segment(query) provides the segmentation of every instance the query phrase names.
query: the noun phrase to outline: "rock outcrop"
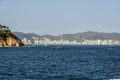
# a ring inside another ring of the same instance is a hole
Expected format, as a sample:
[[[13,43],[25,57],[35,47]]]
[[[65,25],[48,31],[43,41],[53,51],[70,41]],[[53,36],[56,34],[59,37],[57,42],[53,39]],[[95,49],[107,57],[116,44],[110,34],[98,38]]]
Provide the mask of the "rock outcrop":
[[[14,35],[10,30],[0,30],[0,46],[5,47],[9,47],[16,46],[14,47],[24,46],[24,45],[21,40]]]

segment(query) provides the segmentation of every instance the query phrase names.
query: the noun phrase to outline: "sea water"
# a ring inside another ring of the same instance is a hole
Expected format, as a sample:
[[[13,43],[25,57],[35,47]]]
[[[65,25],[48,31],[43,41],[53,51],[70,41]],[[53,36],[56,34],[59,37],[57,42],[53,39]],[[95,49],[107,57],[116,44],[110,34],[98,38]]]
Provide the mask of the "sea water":
[[[120,46],[82,46],[72,45],[74,46],[67,45],[63,45],[59,46],[53,45],[44,46],[40,45],[42,46],[21,47],[1,47],[0,50],[0,80],[105,80],[116,79],[120,79]]]

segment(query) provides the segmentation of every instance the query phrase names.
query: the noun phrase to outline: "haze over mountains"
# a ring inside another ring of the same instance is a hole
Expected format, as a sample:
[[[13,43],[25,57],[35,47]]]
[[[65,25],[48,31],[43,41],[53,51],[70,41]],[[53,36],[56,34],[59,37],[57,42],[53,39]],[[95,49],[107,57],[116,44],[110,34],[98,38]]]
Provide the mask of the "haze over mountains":
[[[108,40],[112,39],[110,40],[116,40],[114,39],[120,40],[120,33],[112,33],[98,32],[89,31],[87,32],[80,33],[68,34],[62,34],[57,36],[49,35],[41,35],[33,33],[28,33],[16,32],[12,32],[21,39],[25,38],[30,39],[33,43],[33,37],[42,38],[40,39],[45,38],[47,38],[51,40],[58,40],[62,39],[66,40],[70,40],[70,41],[74,40],[78,41],[87,39],[85,40],[95,40],[100,39],[101,40],[110,39]]]

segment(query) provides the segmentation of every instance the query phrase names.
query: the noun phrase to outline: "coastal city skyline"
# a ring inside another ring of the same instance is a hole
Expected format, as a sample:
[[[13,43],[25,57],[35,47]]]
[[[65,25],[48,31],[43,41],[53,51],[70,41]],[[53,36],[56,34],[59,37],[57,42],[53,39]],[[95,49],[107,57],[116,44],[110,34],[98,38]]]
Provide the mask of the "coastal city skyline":
[[[70,34],[65,34],[56,36],[50,35],[41,35],[33,33],[28,33],[14,32],[15,35],[19,37],[24,44],[30,44],[45,45],[120,45],[120,33],[110,33],[94,32],[86,32],[82,33]]]
[[[120,22],[119,24],[120,18],[120,9],[119,11],[120,5],[119,6],[120,1],[118,0],[73,0],[62,0],[58,1],[54,0],[43,0],[45,1],[37,0],[36,1],[30,0],[18,0],[20,1],[12,0],[0,0],[0,11],[1,9],[0,16],[0,24],[4,24],[8,26],[9,26],[12,31],[18,31],[28,33],[46,34],[55,35],[66,34],[82,32],[90,31],[105,32],[116,32],[120,33],[119,28],[120,30]]]

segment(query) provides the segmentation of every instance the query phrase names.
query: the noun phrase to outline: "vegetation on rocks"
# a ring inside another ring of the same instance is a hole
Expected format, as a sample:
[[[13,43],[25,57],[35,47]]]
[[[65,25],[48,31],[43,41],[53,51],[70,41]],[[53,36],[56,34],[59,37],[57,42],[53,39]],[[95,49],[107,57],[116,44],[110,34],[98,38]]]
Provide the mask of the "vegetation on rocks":
[[[0,46],[4,46],[2,47],[7,46],[11,47],[14,46],[23,46],[24,45],[21,40],[14,35],[11,31],[11,30],[8,29],[10,28],[4,25],[0,25]]]

